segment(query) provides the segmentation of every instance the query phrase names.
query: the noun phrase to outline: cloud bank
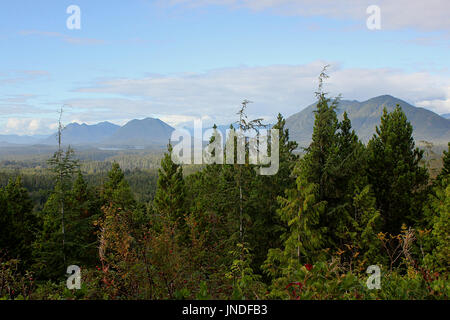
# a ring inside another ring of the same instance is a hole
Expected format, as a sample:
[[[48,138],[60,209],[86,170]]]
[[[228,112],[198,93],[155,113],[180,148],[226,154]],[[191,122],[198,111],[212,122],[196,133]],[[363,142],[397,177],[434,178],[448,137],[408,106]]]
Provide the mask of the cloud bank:
[[[413,72],[389,68],[370,69],[366,68],[344,68],[334,61],[317,61],[306,64],[293,65],[250,66],[216,69],[203,72],[156,75],[150,75],[138,78],[112,78],[91,83],[73,90],[72,97],[63,101],[53,101],[52,105],[68,104],[65,114],[65,122],[76,122],[96,123],[102,121],[110,121],[120,124],[135,118],[156,117],[174,126],[191,125],[194,118],[203,118],[206,124],[227,124],[236,121],[236,113],[245,98],[255,102],[249,105],[248,112],[250,117],[257,118],[261,117],[270,122],[274,121],[278,112],[287,117],[301,110],[315,101],[315,93],[318,83],[317,76],[325,64],[332,64],[328,72],[330,77],[325,84],[325,89],[331,97],[342,94],[342,99],[363,101],[379,95],[389,94],[404,100],[418,107],[424,107],[439,114],[450,113],[450,78],[447,73]],[[9,133],[33,133],[48,132],[56,121],[56,114],[49,114],[48,105],[46,110],[31,106],[32,95],[19,95],[0,100],[0,116],[13,118],[6,127]],[[20,113],[27,113],[28,117],[22,123],[18,123]],[[44,118],[35,123],[31,120]]]
[[[202,73],[187,73],[167,75],[153,75],[141,78],[120,78],[97,82],[89,86],[77,89],[76,92],[93,95],[97,94],[118,96],[121,98],[100,98],[74,99],[66,102],[81,110],[89,110],[90,118],[100,116],[106,109],[109,116],[124,117],[158,115],[167,119],[178,117],[207,116],[222,123],[233,121],[240,103],[244,98],[254,102],[248,110],[254,117],[264,117],[273,120],[279,110],[287,117],[314,102],[314,94],[318,83],[317,76],[325,62],[317,61],[308,64],[300,65],[279,65],[255,67],[242,67],[217,69]],[[439,114],[450,112],[450,78],[444,75],[421,72],[408,72],[396,69],[386,68],[382,69],[342,68],[331,62],[333,66],[329,70],[330,77],[324,86],[331,96],[341,94],[343,99],[365,100],[379,95],[390,94],[415,105],[425,107]]]
[[[450,1],[444,0],[430,0],[424,1],[418,0],[414,1],[410,0],[341,0],[337,1],[323,0],[169,0],[159,1],[172,6],[177,5],[193,7],[212,5],[216,5],[227,6],[233,8],[246,8],[255,11],[269,10],[277,14],[304,16],[322,16],[339,19],[350,19],[356,21],[361,21],[361,25],[365,27],[365,22],[368,16],[366,12],[367,7],[371,5],[378,5],[381,9],[382,29],[395,29],[412,28],[423,31],[450,31],[450,20],[447,15],[450,10]]]

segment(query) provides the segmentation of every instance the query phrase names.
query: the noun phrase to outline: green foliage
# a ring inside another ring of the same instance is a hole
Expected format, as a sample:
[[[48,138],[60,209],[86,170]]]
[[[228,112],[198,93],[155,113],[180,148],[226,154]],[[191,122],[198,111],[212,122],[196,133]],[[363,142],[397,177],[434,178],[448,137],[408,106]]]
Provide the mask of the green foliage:
[[[261,266],[266,258],[269,249],[278,248],[282,247],[282,241],[281,237],[286,227],[286,223],[281,220],[277,211],[280,207],[277,198],[283,195],[285,189],[293,188],[295,184],[295,177],[291,174],[298,157],[294,152],[297,147],[296,143],[289,140],[289,130],[285,128],[285,119],[278,113],[277,123],[272,127],[279,130],[279,169],[276,175],[256,175],[251,177],[252,181],[249,197],[249,203],[252,208],[253,214],[251,226],[249,228],[247,240],[252,250],[253,259],[252,266],[256,273],[261,273]]]
[[[393,112],[389,113],[385,109],[381,118],[381,126],[376,128],[376,133],[368,144],[369,180],[377,197],[377,205],[384,221],[383,229],[391,233],[397,233],[403,223],[416,223],[420,218],[422,205],[416,201],[420,198],[420,193],[428,180],[427,169],[419,165],[424,153],[416,147],[412,135],[412,128],[401,108],[397,107]]]
[[[98,217],[100,213],[101,202],[98,194],[96,190],[88,187],[80,171],[70,190],[65,192],[63,201],[65,218],[64,257],[62,244],[63,236],[61,229],[61,219],[60,212],[61,204],[58,192],[53,193],[46,203],[42,212],[41,217],[43,222],[42,229],[34,245],[35,249],[35,263],[34,267],[40,276],[44,278],[59,279],[65,274],[65,270],[68,265],[77,265],[92,266],[99,260],[96,256],[97,238],[95,232],[94,222]]]
[[[426,265],[438,271],[448,272],[450,267],[450,176],[447,175],[437,180],[437,183],[429,197],[428,201],[424,208],[424,211],[427,218],[431,233],[426,240],[427,241],[426,245],[430,252],[426,255],[425,260]]]
[[[7,257],[15,259],[20,259],[21,263],[21,268],[29,268],[32,261],[32,245],[38,230],[38,220],[32,211],[33,205],[26,189],[23,187],[20,176],[13,180],[11,179],[5,188],[0,188],[0,250],[3,250]]]
[[[369,290],[366,285],[368,276],[364,273],[353,273],[345,270],[338,261],[333,259],[328,261],[319,262],[313,266],[304,266],[296,270],[295,278],[279,278],[271,290],[268,299],[316,300],[399,300],[448,299],[450,291],[448,290],[449,281],[447,276],[436,274],[431,275],[412,268],[408,270],[407,274],[402,275],[396,272],[381,272],[381,289]]]
[[[20,270],[20,261],[16,259],[12,259],[8,260],[1,256],[0,257],[0,300],[5,299],[17,299],[19,300],[30,299],[30,297],[35,288],[35,285],[32,272],[27,271],[23,273]]]
[[[320,217],[325,213],[326,202],[319,200],[319,186],[316,184],[308,184],[300,176],[297,180],[297,189],[286,191],[287,198],[279,198],[281,208],[279,212],[282,220],[287,224],[289,229],[285,244],[285,250],[284,254],[290,263],[288,265],[294,267],[291,263],[295,261],[295,264],[306,262],[311,259],[317,258],[324,247],[324,239],[323,235],[327,233],[327,227],[320,224]]]
[[[379,212],[376,208],[376,200],[374,196],[371,192],[369,186],[366,186],[363,190],[355,195],[353,201],[354,201],[353,205],[355,209],[355,213],[354,219],[352,222],[353,227],[350,239],[352,243],[356,244],[357,248],[363,252],[362,256],[365,260],[366,266],[376,264],[384,261],[380,259],[380,251],[379,244],[377,240],[377,235],[381,229],[381,217]]]
[[[443,164],[442,170],[438,177],[438,179],[445,177],[450,175],[450,141],[448,144],[448,150],[446,151],[444,151]]]
[[[49,162],[56,179],[55,189],[48,199],[40,213],[40,218],[42,222],[42,227],[34,244],[34,250],[35,262],[33,268],[42,279],[61,279],[65,274],[67,266],[73,264],[91,266],[97,261],[96,252],[97,241],[93,223],[100,213],[101,202],[98,192],[94,189],[89,187],[80,171],[75,175],[75,170],[79,163],[73,159],[74,154],[72,149],[68,148],[67,152],[57,151]]]
[[[261,277],[255,274],[250,265],[251,259],[250,251],[245,244],[238,243],[235,250],[231,250],[230,254],[233,260],[228,273],[226,273],[225,277],[231,280],[233,284],[233,291],[231,299],[235,300],[250,299],[250,300],[261,299],[265,293],[265,286],[261,281]]]
[[[108,173],[108,180],[104,184],[101,190],[101,195],[103,203],[107,205],[113,205],[119,208],[126,209],[132,209],[136,204],[135,200],[128,183],[123,172],[118,163],[113,163],[111,170]]]
[[[184,202],[185,200],[185,190],[182,167],[172,161],[172,147],[170,143],[168,146],[168,150],[161,162],[161,168],[159,171],[157,186],[157,190],[154,201],[155,211],[162,215],[167,216],[171,221],[180,225],[180,227],[184,226],[185,214]]]

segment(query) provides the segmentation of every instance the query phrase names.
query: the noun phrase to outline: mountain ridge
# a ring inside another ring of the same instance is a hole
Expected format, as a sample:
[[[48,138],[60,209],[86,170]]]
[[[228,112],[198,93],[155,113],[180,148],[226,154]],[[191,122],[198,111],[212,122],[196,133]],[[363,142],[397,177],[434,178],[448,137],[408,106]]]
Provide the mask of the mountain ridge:
[[[388,111],[392,111],[396,105],[400,105],[414,128],[414,136],[417,142],[423,140],[440,143],[450,141],[450,120],[427,109],[414,106],[402,100],[390,95],[381,95],[361,102],[356,100],[340,100],[336,111],[339,119],[342,119],[343,112],[347,111],[353,127],[362,141],[367,142],[375,132],[375,127],[379,125],[383,107],[387,107]],[[134,119],[121,126],[105,121],[90,125],[83,123],[69,123],[63,131],[63,145],[89,145],[107,147],[144,147],[148,146],[159,147],[165,147],[170,139],[171,134],[175,129],[160,119],[148,117],[143,119]],[[313,131],[315,103],[290,116],[286,120],[286,126],[289,130],[291,140],[296,140],[301,148],[309,145]],[[8,135],[0,135],[0,145],[6,146],[17,145],[33,145],[40,144],[52,146],[57,144],[57,133],[47,136],[40,135],[30,136]],[[225,132],[229,125],[218,125],[219,130]],[[192,128],[184,128],[192,133]]]
[[[380,125],[380,119],[385,106],[389,112],[393,110],[398,103],[415,129],[413,132],[414,137],[417,142],[423,140],[437,142],[443,142],[450,141],[450,121],[427,109],[414,106],[402,100],[390,95],[381,95],[361,102],[356,100],[343,100],[339,101],[336,111],[340,121],[345,110],[348,116],[352,123],[353,128],[361,140],[365,143],[370,139],[375,132],[375,127]],[[312,136],[314,121],[314,111],[316,107],[316,103],[308,106],[299,112],[292,115],[286,119],[286,126],[289,130],[291,140],[295,140],[302,147],[309,145]]]
[[[77,145],[94,144],[100,143],[103,140],[110,136],[116,131],[120,128],[120,126],[106,121],[104,121],[99,123],[91,125],[84,123],[80,124],[75,122],[69,124],[63,129],[62,140],[63,144]],[[40,143],[49,145],[53,145],[57,143],[57,133],[54,133],[44,140],[40,141]]]
[[[153,146],[157,145],[166,146],[172,133],[175,129],[166,123],[159,119],[148,117],[144,119],[135,119],[131,120],[121,127],[113,134],[109,137],[101,142],[103,145],[120,146]]]

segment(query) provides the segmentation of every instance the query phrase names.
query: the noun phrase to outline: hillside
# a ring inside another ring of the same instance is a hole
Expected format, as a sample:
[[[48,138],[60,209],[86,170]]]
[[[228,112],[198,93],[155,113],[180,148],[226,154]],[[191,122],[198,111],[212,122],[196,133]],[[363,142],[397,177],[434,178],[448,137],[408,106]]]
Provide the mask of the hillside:
[[[78,145],[87,145],[96,144],[102,141],[116,132],[120,127],[120,126],[113,124],[109,122],[103,122],[96,124],[92,125],[73,123],[71,123],[64,128],[63,133],[63,144]],[[55,133],[50,136],[44,140],[39,143],[45,144],[54,145],[58,144],[57,143],[57,134]]]
[[[146,118],[141,120],[132,120],[121,127],[112,135],[106,139],[102,141],[102,145],[115,146],[166,146],[172,133],[175,129],[159,119],[151,118]]]
[[[338,106],[337,113],[340,120],[345,110],[347,112],[353,127],[362,141],[367,142],[375,132],[375,128],[380,124],[380,118],[385,106],[389,112],[393,110],[397,104],[401,106],[407,117],[413,126],[414,130],[414,137],[416,141],[424,140],[439,143],[445,143],[450,140],[450,120],[442,117],[426,109],[413,106],[402,100],[389,95],[382,95],[362,102],[346,100],[341,100]],[[314,104],[287,118],[285,127],[289,128],[290,138],[298,142],[300,146],[305,147],[310,143],[313,130],[315,104]]]
[[[0,135],[0,146],[6,146],[11,144],[15,145],[19,144],[20,145],[25,145],[37,143],[43,139],[47,137],[48,136],[40,135],[30,136],[26,135],[22,136],[18,135]]]

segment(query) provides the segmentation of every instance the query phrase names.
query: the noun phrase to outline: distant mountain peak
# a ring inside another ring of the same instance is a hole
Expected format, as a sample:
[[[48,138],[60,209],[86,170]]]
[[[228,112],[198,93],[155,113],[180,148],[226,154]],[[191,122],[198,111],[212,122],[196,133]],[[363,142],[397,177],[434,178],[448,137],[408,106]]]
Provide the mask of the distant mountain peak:
[[[90,125],[85,123],[80,124],[76,122],[71,123],[66,126],[63,132],[62,138],[63,144],[78,145],[82,145],[95,144],[100,142],[110,136],[121,127],[106,121],[99,123]],[[57,143],[56,133],[50,136],[46,139],[40,143],[53,145]]]
[[[402,100],[391,95],[385,94],[386,95],[382,95],[375,97],[371,98],[365,101],[362,101],[362,103],[379,103],[384,104],[388,103],[395,104],[400,103],[398,104],[404,103],[406,102]]]
[[[375,127],[380,125],[380,119],[384,106],[391,112],[397,104],[402,108],[414,129],[413,135],[417,141],[422,140],[439,142],[444,141],[450,141],[450,120],[444,118],[427,109],[416,107],[402,100],[391,95],[386,94],[375,97],[362,102],[354,100],[341,100],[338,105],[337,112],[338,117],[341,118],[344,111],[346,111],[351,121],[353,127],[362,141],[367,142],[372,136],[375,131]],[[289,130],[291,139],[297,141],[300,146],[306,146],[310,143],[314,124],[314,111],[317,104],[313,104],[286,119],[286,126]]]
[[[148,117],[143,119],[135,119],[128,121],[125,125],[121,126],[105,121],[92,125],[84,123],[80,124],[76,122],[68,124],[63,132],[63,144],[78,145],[135,146],[145,146],[166,145],[174,128],[157,118]],[[57,143],[56,133],[43,140],[41,143],[51,145],[53,145]]]
[[[384,99],[390,99],[401,100],[393,96],[388,94],[384,94],[384,95],[377,96],[370,99],[368,100]]]
[[[133,119],[117,130],[113,135],[102,141],[102,144],[118,146],[165,146],[169,140],[172,133],[175,129],[166,123],[156,118],[148,117],[143,119]]]

